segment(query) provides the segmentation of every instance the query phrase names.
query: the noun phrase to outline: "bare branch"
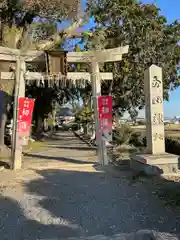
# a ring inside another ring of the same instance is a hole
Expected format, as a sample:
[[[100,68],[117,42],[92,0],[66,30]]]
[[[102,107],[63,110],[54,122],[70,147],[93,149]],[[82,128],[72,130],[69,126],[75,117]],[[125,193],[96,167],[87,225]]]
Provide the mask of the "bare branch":
[[[83,33],[77,32],[75,31],[80,27],[81,27],[84,22],[85,24],[86,19],[82,18],[81,18],[77,21],[76,21],[72,24],[65,30],[62,30],[64,31],[58,33],[53,36],[51,36],[51,39],[46,40],[39,43],[38,45],[38,49],[45,50],[49,50],[54,47],[56,43],[62,42],[67,39],[78,38],[80,38],[84,36]],[[92,35],[92,33],[89,33],[89,35]],[[87,32],[86,34],[88,34]]]

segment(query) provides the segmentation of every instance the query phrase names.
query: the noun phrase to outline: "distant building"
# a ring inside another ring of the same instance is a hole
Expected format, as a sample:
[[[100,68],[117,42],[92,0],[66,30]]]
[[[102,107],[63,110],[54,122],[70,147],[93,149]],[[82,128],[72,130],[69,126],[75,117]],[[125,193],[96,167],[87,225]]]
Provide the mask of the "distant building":
[[[180,122],[180,116],[175,116],[172,121],[174,124],[179,124]]]
[[[73,122],[75,118],[73,113],[72,113],[71,109],[67,108],[66,106],[65,108],[61,108],[59,112],[57,114],[57,119],[58,119],[62,122],[67,124],[68,123]]]

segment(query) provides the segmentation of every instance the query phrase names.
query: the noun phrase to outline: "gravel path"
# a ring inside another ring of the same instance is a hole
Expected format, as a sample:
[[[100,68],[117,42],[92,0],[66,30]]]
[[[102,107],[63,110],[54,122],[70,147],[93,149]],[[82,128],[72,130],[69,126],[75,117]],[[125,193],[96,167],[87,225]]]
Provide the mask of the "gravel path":
[[[127,172],[119,171],[104,171],[94,165],[95,159],[95,151],[91,150],[71,133],[61,133],[53,140],[49,141],[48,147],[37,154],[32,154],[24,158],[24,170],[16,173],[10,172],[0,172],[1,187],[0,188],[0,235],[2,240],[29,240],[42,239],[46,240],[69,239],[96,239],[101,240],[105,239],[134,240],[143,240],[154,239],[149,237],[154,230],[154,234],[160,234],[166,237],[161,239],[180,239],[172,237],[180,233],[179,214],[163,207],[161,202],[145,189],[143,185],[139,183],[132,185],[129,180]],[[136,236],[132,233],[141,230]],[[151,231],[143,231],[148,228]],[[173,234],[168,237],[169,233]]]

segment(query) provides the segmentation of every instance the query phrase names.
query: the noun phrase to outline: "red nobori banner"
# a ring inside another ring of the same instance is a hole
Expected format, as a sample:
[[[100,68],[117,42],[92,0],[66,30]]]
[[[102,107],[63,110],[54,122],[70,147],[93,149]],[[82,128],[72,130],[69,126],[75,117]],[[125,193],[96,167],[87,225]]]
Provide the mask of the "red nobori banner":
[[[99,96],[98,99],[98,108],[99,118],[100,120],[107,119],[112,119],[112,96]]]
[[[102,134],[102,135],[106,140],[111,141],[112,141],[112,96],[99,96],[98,99],[98,109],[100,124],[100,130]]]
[[[34,107],[34,104],[35,100],[33,99],[20,97],[18,101],[18,129],[19,136],[20,138],[25,140],[25,139],[29,138],[31,127],[32,116]]]
[[[101,130],[112,130],[112,118],[105,118],[101,120],[100,121]]]

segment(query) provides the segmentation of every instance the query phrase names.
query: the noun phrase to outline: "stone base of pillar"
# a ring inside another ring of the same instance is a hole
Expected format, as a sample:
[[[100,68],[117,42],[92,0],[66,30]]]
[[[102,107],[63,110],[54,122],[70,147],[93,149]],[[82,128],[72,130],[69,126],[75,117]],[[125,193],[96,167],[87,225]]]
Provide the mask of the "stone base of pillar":
[[[135,170],[137,172],[143,171],[145,174],[150,175],[155,175],[170,174],[179,173],[180,175],[179,164],[179,156],[171,154],[165,153],[163,154],[154,154],[156,155],[148,154],[143,154],[133,155],[132,154],[130,163],[131,169]]]

